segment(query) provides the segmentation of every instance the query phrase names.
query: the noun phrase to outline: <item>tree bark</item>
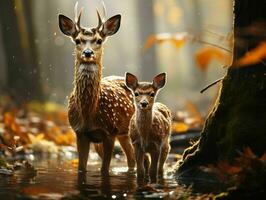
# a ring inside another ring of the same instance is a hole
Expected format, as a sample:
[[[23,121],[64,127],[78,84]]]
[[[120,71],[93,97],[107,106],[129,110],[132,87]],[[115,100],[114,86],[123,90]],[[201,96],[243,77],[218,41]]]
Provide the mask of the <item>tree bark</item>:
[[[199,140],[192,146],[185,150],[183,157],[177,169],[177,177],[186,177],[192,174],[197,170],[199,166],[225,159],[232,160],[237,156],[239,151],[243,151],[243,148],[250,147],[254,153],[260,156],[266,151],[266,69],[265,62],[263,61],[257,64],[239,68],[229,68],[225,77],[222,82],[220,92],[215,104],[207,119]],[[234,21],[234,34],[235,38],[234,45],[234,62],[261,42],[266,40],[266,36],[265,32],[266,28],[265,24],[266,20],[266,0],[235,0],[234,12],[235,16]]]

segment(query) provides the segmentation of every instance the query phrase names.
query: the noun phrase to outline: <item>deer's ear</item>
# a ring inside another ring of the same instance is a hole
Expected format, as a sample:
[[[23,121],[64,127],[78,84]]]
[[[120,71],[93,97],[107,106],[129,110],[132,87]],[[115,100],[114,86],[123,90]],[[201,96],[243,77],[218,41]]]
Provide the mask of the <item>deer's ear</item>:
[[[62,32],[63,33],[68,36],[74,37],[76,35],[77,31],[75,23],[69,18],[61,14],[59,16],[59,27]]]
[[[108,36],[110,36],[114,34],[119,30],[120,26],[121,19],[121,15],[119,14],[120,15],[116,15],[110,18],[105,22],[104,22],[102,31],[103,35]]]
[[[159,89],[165,86],[166,80],[166,73],[161,73],[154,77],[153,82],[153,84],[154,88]]]
[[[137,88],[138,84],[138,80],[136,76],[132,74],[127,72],[125,76],[126,77],[125,79],[125,83],[127,87],[133,90],[135,90]]]

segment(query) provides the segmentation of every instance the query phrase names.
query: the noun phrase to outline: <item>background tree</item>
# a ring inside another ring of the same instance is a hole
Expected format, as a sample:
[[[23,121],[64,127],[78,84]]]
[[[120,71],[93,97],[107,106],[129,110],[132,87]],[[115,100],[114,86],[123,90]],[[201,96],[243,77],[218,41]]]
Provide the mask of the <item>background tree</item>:
[[[137,3],[138,13],[139,37],[140,45],[143,45],[150,34],[154,33],[155,31],[154,15],[153,10],[153,1],[146,1],[138,0]],[[140,51],[141,79],[143,80],[147,80],[151,79],[151,75],[154,76],[157,72],[157,68],[156,55],[155,48],[150,49],[144,56],[142,51]],[[148,26],[146,25],[149,24]]]
[[[219,160],[225,159],[232,160],[238,155],[238,151],[243,151],[243,148],[250,147],[254,153],[260,156],[266,151],[266,70],[265,61],[258,62],[260,63],[238,68],[229,68],[227,74],[223,80],[219,95],[217,100],[205,123],[205,126],[201,134],[201,139],[184,152],[182,160],[177,170],[178,177],[188,176],[195,172],[199,166],[209,163],[214,163]],[[234,62],[251,50],[261,42],[266,40],[266,11],[266,1],[256,0],[235,0],[235,4],[234,11],[235,15],[234,22],[234,33],[235,37],[234,46]]]
[[[42,92],[40,84],[38,62],[37,54],[35,44],[35,37],[33,25],[33,19],[32,15],[31,10],[32,1],[15,1],[0,1],[0,17],[3,41],[3,48],[5,52],[5,58],[7,66],[6,72],[7,74],[7,87],[6,89],[7,93],[15,97],[14,99],[18,102],[21,100],[38,99],[42,99]]]

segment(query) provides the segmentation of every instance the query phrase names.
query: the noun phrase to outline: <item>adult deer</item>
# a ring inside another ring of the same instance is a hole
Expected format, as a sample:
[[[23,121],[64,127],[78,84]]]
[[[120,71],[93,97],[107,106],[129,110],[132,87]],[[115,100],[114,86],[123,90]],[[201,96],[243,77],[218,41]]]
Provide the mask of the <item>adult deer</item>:
[[[102,64],[103,46],[108,37],[115,34],[118,30],[120,26],[121,15],[115,15],[104,22],[97,9],[98,21],[98,27],[87,28],[80,25],[82,10],[78,14],[77,9],[77,2],[75,8],[75,20],[74,22],[69,18],[61,14],[59,16],[59,25],[60,29],[66,36],[70,37],[75,44],[75,65],[74,88],[69,98],[68,113],[69,121],[72,128],[76,132],[79,163],[77,168],[81,171],[86,171],[87,162],[89,153],[90,143],[95,143],[95,148],[102,159],[101,173],[108,174],[115,138],[118,139],[127,157],[129,170],[133,170],[135,165],[134,152],[128,133],[128,127],[131,116],[134,112],[134,108],[130,91],[126,88],[123,77],[113,76],[102,78]]]

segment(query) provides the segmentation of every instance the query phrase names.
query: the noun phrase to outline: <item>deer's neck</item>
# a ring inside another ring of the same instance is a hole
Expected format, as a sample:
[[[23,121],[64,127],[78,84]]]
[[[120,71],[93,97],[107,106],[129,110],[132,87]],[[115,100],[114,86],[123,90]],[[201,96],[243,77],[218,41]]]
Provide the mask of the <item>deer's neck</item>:
[[[153,116],[152,108],[151,110],[142,110],[136,109],[136,124],[138,128],[141,135],[145,137],[146,137],[149,132],[152,126]]]
[[[81,115],[85,121],[92,119],[96,112],[100,95],[100,90],[101,90],[100,86],[102,75],[102,71],[101,63],[96,64],[86,63],[80,63],[76,60],[75,67],[74,92],[75,100],[75,101],[79,109],[79,111]]]

